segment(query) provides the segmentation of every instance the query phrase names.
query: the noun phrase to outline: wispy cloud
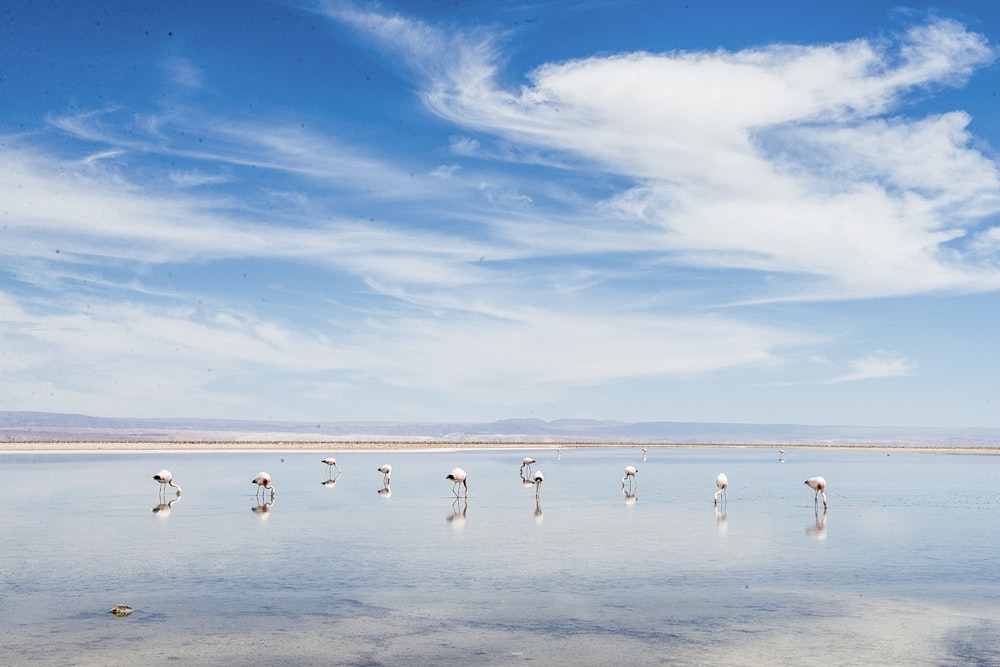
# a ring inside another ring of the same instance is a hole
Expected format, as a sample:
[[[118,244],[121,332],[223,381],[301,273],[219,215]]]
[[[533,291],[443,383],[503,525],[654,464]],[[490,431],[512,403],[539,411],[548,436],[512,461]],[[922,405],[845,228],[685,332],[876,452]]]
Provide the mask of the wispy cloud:
[[[845,358],[827,348],[838,335],[809,320],[797,320],[775,304],[1000,288],[1000,233],[992,223],[1000,209],[1000,170],[970,131],[970,115],[960,110],[917,115],[908,96],[962,84],[995,56],[983,37],[954,22],[931,19],[890,39],[708,51],[611,54],[542,65],[519,86],[505,86],[505,35],[483,29],[457,29],[341,2],[327,5],[325,15],[369,39],[410,76],[439,133],[438,145],[414,154],[298,122],[276,106],[247,113],[196,103],[197,95],[211,88],[211,70],[192,60],[168,60],[171,105],[110,103],[103,108],[48,116],[48,126],[30,135],[3,137],[0,315],[0,395],[52,397],[43,407],[142,414],[151,394],[171,395],[173,414],[238,414],[250,405],[273,404],[278,415],[325,414],[334,395],[360,411],[366,398],[410,412],[441,405],[440,415],[555,402],[580,390],[664,378],[687,379],[753,369],[778,386],[789,379],[825,388],[855,380],[913,374],[917,364],[902,353],[873,353],[828,383],[830,369],[808,359]]]
[[[979,224],[1000,210],[1000,177],[995,163],[979,151],[967,128],[970,117],[960,112],[918,117],[904,115],[905,96],[916,89],[962,85],[976,69],[993,61],[995,52],[982,36],[953,21],[932,18],[887,41],[864,40],[813,46],[778,45],[742,51],[614,54],[542,66],[529,75],[530,84],[513,91],[498,86],[499,41],[452,35],[406,18],[354,11],[332,13],[379,39],[384,48],[398,48],[419,73],[427,106],[452,122],[524,146],[576,156],[581,169],[599,169],[630,178],[634,183],[603,202],[609,209],[658,229],[660,246],[674,252],[674,260],[697,266],[736,268],[820,277],[827,283],[795,282],[785,297],[817,299],[902,295],[943,289],[990,290],[1000,287],[996,262],[965,251],[984,233]],[[460,137],[452,142],[456,154],[483,154],[479,141]]]
[[[911,375],[916,371],[918,364],[914,361],[890,352],[879,352],[850,362],[850,371],[829,381],[832,384],[872,379],[906,376]]]

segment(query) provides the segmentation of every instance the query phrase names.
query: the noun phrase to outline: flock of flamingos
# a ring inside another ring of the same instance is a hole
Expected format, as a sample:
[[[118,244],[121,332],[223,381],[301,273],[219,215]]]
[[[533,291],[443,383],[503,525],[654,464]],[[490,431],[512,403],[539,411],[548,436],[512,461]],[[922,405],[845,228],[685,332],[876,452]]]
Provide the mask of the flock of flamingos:
[[[531,466],[537,461],[530,457],[523,457],[520,471],[522,480],[528,484],[534,484],[537,498],[545,475],[540,471],[532,471]],[[461,490],[468,498],[468,475],[464,469],[456,467],[445,478],[453,483],[453,492],[457,498],[462,497]],[[153,475],[153,479],[160,484],[161,495],[165,493],[168,487],[176,488],[176,497],[181,496],[181,487],[176,484],[170,471],[165,469]],[[250,483],[257,485],[257,495],[261,495],[269,489],[272,502],[275,496],[275,489],[270,475],[262,470]],[[828,507],[825,493],[826,481],[822,476],[813,476],[803,482],[815,492],[814,503],[818,505],[818,497],[822,495],[824,508]],[[717,490],[714,495],[714,503],[719,504],[720,495],[725,502],[728,479],[726,473],[719,473],[716,479]],[[624,491],[627,483],[630,487],[636,483],[637,467],[629,465],[625,467],[621,485]],[[387,464],[376,468],[382,474],[384,487],[379,493],[388,493],[391,481],[392,466]],[[321,461],[331,472],[334,467],[340,472],[339,466],[334,458],[326,458]]]

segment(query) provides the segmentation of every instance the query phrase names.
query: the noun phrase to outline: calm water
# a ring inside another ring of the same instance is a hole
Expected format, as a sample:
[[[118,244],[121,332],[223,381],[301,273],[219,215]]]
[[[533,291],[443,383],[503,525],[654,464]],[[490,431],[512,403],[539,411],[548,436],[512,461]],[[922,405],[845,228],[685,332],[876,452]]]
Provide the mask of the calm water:
[[[0,664],[93,665],[223,664],[470,665],[640,665],[855,664],[1000,665],[1000,506],[995,487],[1000,457],[793,449],[782,464],[773,449],[652,449],[645,461],[637,448],[514,451],[48,455],[0,455],[5,500],[0,506],[0,621],[4,627]],[[185,491],[169,512],[154,512],[159,493],[151,475],[166,466]],[[266,513],[258,511],[251,478],[260,470],[271,472],[278,495]],[[537,505],[534,488],[523,486],[517,470],[524,455],[534,456],[545,476]],[[456,502],[445,476],[454,465],[469,470],[470,499]],[[828,480],[829,511],[816,510],[804,479],[820,473]],[[722,470],[731,480],[724,514],[713,507],[714,478]],[[640,469],[634,503],[620,491],[623,468],[631,463]],[[325,455],[335,455],[343,470],[335,484],[326,486]],[[390,496],[380,494],[382,463],[394,465]],[[132,605],[133,615],[118,619],[107,612],[116,602]]]

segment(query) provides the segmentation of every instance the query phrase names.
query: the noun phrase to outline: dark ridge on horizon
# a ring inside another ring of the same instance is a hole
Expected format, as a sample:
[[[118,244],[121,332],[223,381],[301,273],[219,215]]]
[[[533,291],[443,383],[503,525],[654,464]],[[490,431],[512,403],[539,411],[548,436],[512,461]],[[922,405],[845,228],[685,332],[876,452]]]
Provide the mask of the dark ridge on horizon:
[[[456,441],[475,439],[537,439],[554,441],[672,443],[838,443],[937,443],[949,446],[992,446],[1000,444],[1000,428],[898,427],[655,421],[641,422],[567,418],[548,421],[536,418],[512,418],[486,422],[320,421],[246,420],[195,418],[124,418],[92,416],[83,414],[22,411],[0,411],[0,440],[61,439],[75,440],[98,439],[172,440],[199,433],[234,438],[242,434],[269,434],[310,439],[356,437],[403,439],[408,438]]]

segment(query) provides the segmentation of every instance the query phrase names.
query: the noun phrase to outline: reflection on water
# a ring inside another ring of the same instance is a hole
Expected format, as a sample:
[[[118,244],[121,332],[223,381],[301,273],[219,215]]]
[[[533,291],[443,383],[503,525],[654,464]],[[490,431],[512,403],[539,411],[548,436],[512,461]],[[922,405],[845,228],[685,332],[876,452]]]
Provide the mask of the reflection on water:
[[[728,524],[726,512],[726,502],[723,498],[723,503],[714,503],[714,509],[716,520],[716,526],[718,534],[722,537],[728,536]]]
[[[457,451],[393,454],[398,477],[390,503],[371,498],[372,474],[384,453],[335,452],[342,471],[317,486],[316,453],[0,455],[6,498],[0,509],[0,618],[5,628],[0,664],[123,664],[159,665],[276,662],[291,664],[566,664],[694,665],[802,664],[804,655],[822,656],[824,664],[1000,664],[1000,558],[993,539],[999,500],[980,491],[991,486],[998,457],[801,450],[778,466],[772,449],[657,449],[642,467],[643,504],[637,504],[637,475],[621,477],[636,455],[636,448],[540,448],[527,451]],[[475,480],[475,518],[469,522],[469,498],[441,484],[444,472],[458,466]],[[149,484],[151,471],[166,466],[183,480],[184,498],[162,498]],[[802,480],[821,472],[831,490],[828,510],[809,502]],[[247,489],[247,480],[258,469],[270,470],[283,489],[281,509],[263,487]],[[718,496],[709,519],[707,486],[722,468],[739,483]],[[120,601],[135,609],[127,618],[115,618],[106,611]],[[535,459],[531,473],[512,478],[525,456]],[[389,498],[389,478],[383,474],[380,495]],[[828,516],[835,515],[836,531],[827,533]]]
[[[274,505],[275,499],[273,494],[270,501],[261,501],[258,505],[251,507],[252,511],[260,518],[264,519],[269,518],[272,506]]]
[[[456,497],[451,507],[451,514],[447,515],[447,520],[454,528],[463,528],[467,519],[468,505],[468,501],[467,497],[463,499]]]
[[[181,498],[179,494],[177,497],[168,501],[160,503],[153,507],[152,511],[159,517],[164,518],[168,517],[171,513],[173,506],[180,501]]]
[[[821,516],[818,507],[814,507],[814,523],[807,528],[807,534],[816,539],[822,540],[826,538],[827,532],[827,517],[828,511],[826,507],[823,508],[822,514]]]

